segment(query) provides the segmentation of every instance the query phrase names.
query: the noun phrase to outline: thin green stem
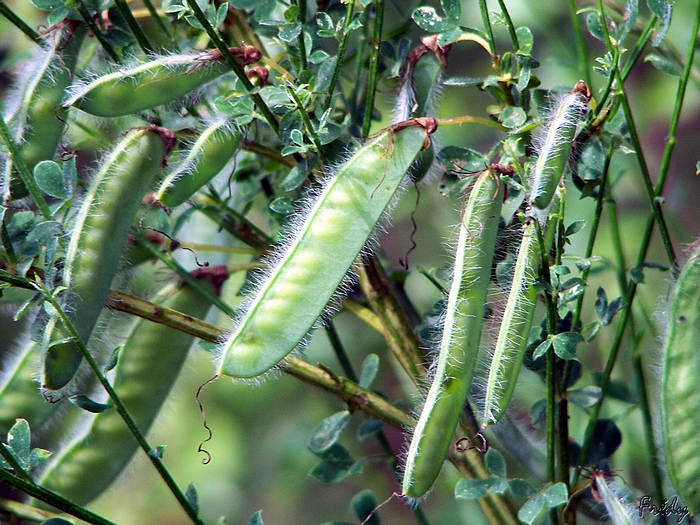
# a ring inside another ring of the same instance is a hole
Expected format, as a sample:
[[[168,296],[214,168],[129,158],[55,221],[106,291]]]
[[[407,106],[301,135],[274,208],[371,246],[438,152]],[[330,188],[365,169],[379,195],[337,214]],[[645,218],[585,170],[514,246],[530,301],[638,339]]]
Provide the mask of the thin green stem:
[[[652,15],[649,19],[642,33],[636,42],[634,47],[630,53],[626,62],[622,70],[622,76],[623,80],[626,80],[630,73],[633,67],[636,63],[644,48],[650,39],[657,20],[656,16]]]
[[[306,21],[307,5],[306,0],[292,0],[292,4],[296,4],[298,11],[298,17],[297,21],[302,25],[302,30],[297,38],[297,43],[299,51],[300,67],[300,71],[308,70],[308,66],[306,54],[305,34],[304,25]]]
[[[442,127],[454,125],[469,124],[478,124],[495,129],[499,131],[508,132],[508,128],[497,122],[487,118],[466,115],[462,116],[445,118],[440,118],[436,119],[438,126]]]
[[[242,66],[238,63],[229,50],[226,44],[217,32],[211,25],[195,0],[187,0],[187,4],[191,9],[195,17],[204,29],[217,49],[219,50],[229,66],[236,75],[243,86],[248,93],[257,108],[276,134],[279,130],[279,124],[275,116],[262,98],[246,75]]]
[[[291,84],[287,84],[286,87],[289,95],[297,107],[304,123],[306,130],[306,132],[311,139],[319,155],[323,160],[323,147],[318,137],[307,111],[299,97]]]
[[[146,55],[152,54],[154,50],[145,34],[130,10],[125,0],[115,0],[115,4],[124,18],[136,39],[139,46]]]
[[[162,18],[157,11],[153,4],[151,0],[142,0],[145,6],[149,12],[151,16],[165,36],[166,36],[174,45],[175,41],[171,32],[164,23]]]
[[[487,5],[486,0],[479,0],[479,4],[482,21],[485,30],[488,36],[489,40],[489,49],[492,56],[497,54],[496,53],[495,41],[494,37]]]
[[[696,9],[696,15],[692,32],[693,37],[690,42],[683,72],[680,78],[677,90],[674,107],[665,144],[665,148],[663,154],[656,183],[655,202],[657,202],[665,183],[670,165],[671,159],[676,142],[676,135],[686,91],[692,68],[698,35],[700,28],[700,2],[699,0]],[[677,262],[674,255],[671,263],[674,268],[674,277],[677,277],[678,267]]]
[[[0,0],[0,15],[2,15],[6,18],[29,38],[36,43],[39,44],[41,40],[40,35],[28,25],[7,6],[3,0]]]
[[[619,68],[615,66],[615,76],[621,100],[621,104],[624,112],[636,158],[640,168],[645,189],[650,201],[659,230],[664,248],[671,265],[675,267],[676,263],[676,258],[674,250],[661,208],[659,200],[660,193],[656,193],[654,186],[651,180],[650,173],[643,154],[641,143],[636,127],[627,95]],[[602,27],[608,51],[614,55],[613,43],[609,35],[608,30],[606,25],[602,23]],[[601,19],[605,20],[605,17],[602,0],[598,0],[599,11]],[[663,188],[663,180],[661,185],[657,184],[657,188]]]
[[[576,0],[568,0],[569,5],[570,17],[572,24],[576,46],[579,73],[588,86],[592,86],[591,79],[590,70],[588,66],[589,60],[587,47],[585,41],[583,29],[578,15],[577,14]]]
[[[352,21],[354,10],[355,0],[349,0],[347,7],[346,16],[343,24],[342,37],[340,41],[332,76],[329,84],[328,97],[326,101],[325,108],[327,111],[331,107],[336,84],[340,71],[341,64],[344,58],[345,53],[349,37],[349,31],[348,29]]]
[[[169,252],[163,252],[143,238],[141,234],[137,232],[136,236],[140,246],[150,252],[154,258],[158,259],[181,277],[191,288],[204,297],[211,301],[211,303],[224,313],[232,317],[235,315],[235,310],[214,294],[199,283],[185,268],[181,266]]]
[[[35,498],[77,518],[93,525],[116,525],[116,524],[82,507],[78,506],[57,494],[32,483],[30,483],[13,475],[4,469],[0,469],[0,480]]]
[[[504,0],[498,0],[499,5],[501,9],[502,15],[505,21],[512,43],[513,49],[517,52],[520,48],[516,30],[512,20],[506,7]]]
[[[106,38],[100,27],[94,22],[93,18],[81,0],[76,3],[76,8],[86,24],[87,24],[90,30],[97,39],[104,50],[115,63],[119,63],[120,59],[118,55]]]
[[[0,456],[7,462],[18,477],[30,483],[35,485],[34,481],[30,475],[22,466],[16,457],[11,451],[8,445],[4,443],[0,443]]]
[[[9,129],[3,116],[0,113],[0,138],[5,144],[9,150],[12,162],[22,182],[41,212],[45,219],[51,220],[53,215],[47,203],[35,182],[24,159],[21,154],[17,145],[12,137]]]
[[[384,12],[384,0],[375,0],[374,4],[375,10],[375,18],[373,36],[369,62],[369,71],[367,92],[364,116],[362,128],[362,137],[368,137],[370,133],[375,98],[377,86],[377,82],[379,61],[379,49],[382,35]]]
[[[345,375],[352,381],[358,383],[358,378],[355,373],[346,351],[333,322],[331,321],[325,324],[324,323],[324,328],[337,358]]]
[[[65,328],[81,351],[87,363],[107,393],[115,408],[140,446],[156,469],[159,474],[192,522],[198,525],[204,525],[197,515],[197,511],[191,505],[163,464],[159,456],[149,444],[122,402],[103,373],[99,365],[78,334],[56,298],[53,294],[44,287],[43,283],[39,282],[36,287],[42,293],[55,309]]]

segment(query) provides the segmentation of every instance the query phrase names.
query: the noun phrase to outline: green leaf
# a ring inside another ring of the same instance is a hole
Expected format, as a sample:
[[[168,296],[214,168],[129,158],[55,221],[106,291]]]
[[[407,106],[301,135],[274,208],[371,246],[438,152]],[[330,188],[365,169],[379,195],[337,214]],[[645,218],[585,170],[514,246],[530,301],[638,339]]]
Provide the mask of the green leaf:
[[[589,408],[596,404],[600,399],[602,395],[602,391],[600,387],[594,386],[588,386],[577,390],[569,391],[568,396],[568,400],[575,405],[584,408]]]
[[[470,149],[453,146],[447,146],[441,150],[438,156],[440,163],[448,169],[459,169],[467,174],[479,172],[485,168],[489,163],[487,157],[476,151]]]
[[[507,106],[499,115],[499,119],[504,126],[512,129],[521,127],[527,121],[527,114],[522,108],[515,106]]]
[[[419,7],[413,11],[412,18],[420,28],[431,33],[441,33],[452,29],[458,26],[461,16],[461,0],[441,0],[442,7],[447,17],[441,17],[433,7]]]
[[[565,234],[568,237],[574,235],[580,231],[584,228],[586,224],[586,220],[576,220],[567,227]]]
[[[302,25],[299,23],[295,23],[285,26],[279,33],[279,38],[285,42],[290,43],[298,38],[301,33],[302,29]]]
[[[119,354],[124,345],[122,345],[115,348],[106,364],[103,371],[108,372],[114,369],[118,361]]]
[[[262,510],[260,510],[251,515],[251,516],[248,521],[248,525],[264,525],[261,514],[262,514]]]
[[[54,161],[42,161],[35,166],[33,175],[38,187],[45,193],[50,196],[58,199],[65,200],[71,197],[75,189],[75,180],[70,178],[70,171],[67,175]]]
[[[599,40],[604,41],[604,33],[599,14],[596,12],[592,12],[588,14],[586,20],[587,28],[592,36]]]
[[[357,432],[357,436],[358,440],[362,440],[368,437],[376,434],[382,431],[386,424],[382,421],[374,417],[370,417],[361,424],[358,428]]]
[[[22,244],[20,251],[21,254],[28,257],[34,257],[39,255],[42,249],[50,243],[52,238],[60,235],[62,231],[62,226],[60,222],[56,221],[47,221],[38,223],[28,234]]]
[[[312,432],[308,446],[311,451],[318,455],[322,454],[329,450],[337,441],[341,432],[349,422],[351,414],[347,411],[342,411],[336,413],[322,421]]]
[[[40,465],[46,461],[53,453],[45,449],[37,448],[33,448],[30,453],[29,462],[28,467],[30,470]]]
[[[186,491],[185,496],[190,506],[194,511],[197,516],[199,512],[199,504],[198,493],[193,483],[189,483]]]
[[[87,396],[83,394],[78,394],[80,395],[75,395],[68,398],[71,403],[89,412],[94,413],[101,413],[106,411],[110,409],[112,405],[99,403],[91,399]]]
[[[533,35],[531,31],[528,27],[518,27],[516,30],[516,34],[519,46],[518,54],[519,53],[526,55],[531,55],[532,49],[534,43],[534,39]]]
[[[378,512],[374,512],[377,508],[378,502],[375,496],[371,490],[364,490],[353,497],[350,504],[351,508],[360,521],[362,523],[366,525],[380,525],[380,518]]]
[[[546,489],[543,495],[545,502],[545,508],[552,509],[566,504],[569,496],[567,488],[565,484],[560,482]]]
[[[323,461],[319,463],[308,474],[324,484],[332,484],[340,482],[350,476],[361,473],[364,462],[364,458],[355,462],[346,448],[335,442],[323,455]]]
[[[379,357],[375,354],[368,354],[363,362],[361,373],[359,380],[359,385],[365,389],[369,389],[377,375],[379,367]]]
[[[27,468],[30,464],[30,457],[31,435],[29,424],[25,419],[18,419],[16,423],[12,426],[7,435],[7,443],[24,468]]]
[[[673,5],[672,0],[647,0],[647,5],[650,11],[662,21],[663,27],[657,30],[657,34],[652,43],[655,48],[658,45],[664,37],[670,25],[672,15]]]
[[[562,359],[576,359],[576,345],[584,340],[583,336],[577,332],[565,332],[556,335],[552,340],[552,342],[556,355]]]
[[[649,53],[644,57],[644,62],[649,62],[657,69],[665,73],[675,76],[680,76],[683,70],[682,65],[677,61],[662,56],[655,53]]]
[[[280,188],[285,191],[292,191],[302,185],[309,173],[305,162],[302,162],[295,165],[288,173],[280,183]]]
[[[533,496],[536,492],[536,490],[530,483],[525,480],[515,478],[517,479],[513,479],[507,480],[508,487],[513,495],[522,498],[529,498]]]
[[[568,492],[565,484],[558,483],[539,492],[525,503],[518,513],[518,517],[523,523],[530,524],[535,522],[542,510],[547,509],[552,509],[565,504],[568,500]]]
[[[552,339],[546,339],[538,345],[533,353],[533,360],[536,360],[545,355],[546,353],[552,345]]]
[[[489,448],[488,452],[486,453],[485,460],[485,464],[490,473],[494,476],[505,478],[506,476],[506,464],[504,458],[500,452],[493,448]]]
[[[269,206],[270,210],[281,215],[288,215],[293,213],[296,208],[293,200],[289,198],[285,197],[279,197],[270,202]]]
[[[501,480],[494,476],[484,479],[462,479],[458,481],[455,487],[455,498],[459,500],[466,500],[470,501],[482,498],[486,496],[489,488],[496,483],[500,482]]]

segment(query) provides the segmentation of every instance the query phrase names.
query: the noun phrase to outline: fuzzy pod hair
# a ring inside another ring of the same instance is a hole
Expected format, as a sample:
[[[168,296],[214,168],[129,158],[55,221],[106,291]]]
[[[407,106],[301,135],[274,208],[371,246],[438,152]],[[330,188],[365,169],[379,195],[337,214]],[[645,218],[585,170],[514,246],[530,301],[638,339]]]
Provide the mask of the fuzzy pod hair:
[[[535,146],[538,153],[537,159],[530,172],[530,194],[527,201],[538,210],[545,210],[551,202],[555,192],[568,165],[578,125],[582,117],[588,109],[588,103],[591,97],[590,91],[585,82],[579,81],[571,92],[565,94],[559,98],[551,114],[547,119],[545,130],[535,142]]]
[[[513,271],[511,285],[495,344],[489,359],[488,371],[485,381],[479,381],[483,397],[478,400],[481,405],[481,424],[482,428],[496,423],[505,412],[512,396],[525,353],[539,293],[536,284],[542,264],[548,263],[541,260],[538,233],[538,221],[533,217],[528,217],[524,226],[522,237]],[[549,212],[550,219],[559,212],[563,193],[554,200]],[[550,228],[545,233],[545,244],[549,245],[552,237]],[[547,245],[545,252],[550,251]]]
[[[429,136],[437,126],[433,118],[422,122],[414,120],[389,128],[365,144],[330,178],[316,200],[301,220],[295,238],[289,241],[284,252],[277,255],[278,262],[258,289],[232,333],[220,346],[217,374],[241,378],[256,377],[270,370],[296,348],[314,326],[365,245],[419,152],[427,146]]]
[[[625,497],[620,494],[620,491],[613,482],[613,475],[609,473],[600,471],[595,471],[591,481],[591,490],[595,499],[603,504],[606,510],[609,519],[613,525],[643,525],[644,522],[640,515],[640,510],[639,506],[627,501]]]
[[[73,106],[93,115],[101,117],[115,117],[128,115],[170,103],[185,96],[226,73],[231,71],[219,50],[214,49],[193,55],[177,55],[154,57],[146,63],[127,69],[121,69],[112,73],[94,78],[88,82],[75,85],[64,103],[66,107]],[[229,48],[229,51],[245,65],[253,63],[260,59],[262,53],[254,47],[247,45],[241,48]]]
[[[63,27],[50,34],[54,41],[40,49],[23,70],[19,80],[10,97],[16,100],[9,105],[14,107],[10,114],[9,123],[15,135],[15,140],[19,145],[19,151],[30,172],[39,162],[53,158],[64,130],[68,112],[61,104],[65,91],[72,81],[78,53],[86,32],[82,27],[73,22],[67,22]],[[1,188],[4,197],[22,198],[28,194],[19,179],[13,176],[13,167],[9,157],[5,166]]]
[[[505,187],[495,170],[489,168],[479,175],[465,205],[459,231],[452,278],[443,325],[438,357],[430,387],[410,444],[405,465],[402,487],[403,495],[413,498],[420,498],[430,489],[438,475],[447,454],[470,387],[478,352],[499,222]]]
[[[205,128],[189,149],[186,156],[164,180],[157,191],[156,197],[164,206],[171,208],[181,205],[189,199],[200,189],[209,182],[227,166],[235,157],[244,134],[231,120],[220,118]]]
[[[130,130],[106,158],[92,183],[79,211],[67,252],[63,279],[66,289],[63,303],[79,337],[86,345],[107,297],[111,282],[118,268],[127,236],[142,199],[165,160],[167,154],[174,144],[174,134],[168,130],[152,126]],[[42,344],[43,354],[42,387],[47,395],[66,386],[74,376],[82,359],[82,353],[58,318],[54,315],[48,323]]]
[[[661,373],[661,425],[663,450],[669,478],[679,496],[693,516],[700,508],[700,454],[697,437],[700,433],[700,391],[697,387],[697,373],[700,368],[700,353],[696,350],[700,336],[700,245],[696,245],[694,252],[680,274],[671,298],[667,332],[665,340]]]
[[[169,327],[146,320],[139,320],[125,345],[120,352],[115,370],[114,389],[142,433],[147,433],[167,398],[192,346],[194,337]],[[112,408],[93,417],[89,427],[58,455],[42,475],[40,482],[42,486],[63,496],[80,505],[86,505],[100,495],[115,480],[139,447],[116,409]],[[155,301],[165,308],[170,308],[199,319],[206,317],[211,305],[199,292],[180,282],[166,287]],[[212,267],[196,271],[194,275],[200,283],[216,293],[221,288],[220,267]]]

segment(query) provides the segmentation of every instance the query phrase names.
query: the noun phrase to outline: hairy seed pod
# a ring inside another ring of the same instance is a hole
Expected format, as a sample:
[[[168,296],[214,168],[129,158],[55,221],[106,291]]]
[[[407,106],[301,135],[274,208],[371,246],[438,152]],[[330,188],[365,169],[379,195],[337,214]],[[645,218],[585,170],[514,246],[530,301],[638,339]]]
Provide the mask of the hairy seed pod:
[[[195,55],[180,55],[160,57],[133,68],[119,71],[99,77],[86,84],[75,87],[64,105],[77,107],[90,114],[102,117],[115,117],[128,115],[170,103],[198,89],[229,71],[229,67],[218,50],[214,49]],[[235,57],[241,59],[244,65],[257,61],[262,54],[250,45],[243,48],[229,48]]]
[[[203,131],[197,140],[193,143],[186,156],[173,172],[169,174],[161,184],[156,197],[165,207],[172,208],[178,206],[186,201],[224,169],[235,155],[244,134],[227,119],[219,119]]]
[[[511,286],[493,354],[490,358],[490,364],[484,392],[481,427],[496,423],[506,410],[512,396],[525,352],[535,310],[538,293],[536,283],[542,263],[537,228],[537,221],[533,218],[528,218],[526,223],[513,272]],[[558,213],[561,198],[557,198],[549,213],[550,217]]]
[[[147,127],[132,130],[126,134],[107,157],[92,183],[79,212],[71,238],[65,262],[64,283],[67,288],[64,300],[72,323],[82,341],[87,344],[105,300],[112,280],[117,270],[127,235],[143,197],[173,144],[174,134],[165,128]],[[45,390],[57,390],[66,386],[73,377],[82,359],[82,353],[76,344],[68,339],[68,332],[55,315],[46,328],[43,345],[44,355],[42,386]]]
[[[426,137],[437,127],[434,118],[421,122],[415,120],[389,128],[363,146],[332,177],[312,206],[294,239],[260,288],[233,332],[221,345],[218,374],[244,378],[255,377],[271,369],[297,347],[317,321],[370,236],[418,153],[426,146]]]
[[[697,373],[700,368],[700,353],[696,350],[700,336],[700,248],[696,248],[690,259],[682,270],[671,299],[668,327],[664,346],[661,385],[661,422],[664,453],[669,477],[676,491],[693,516],[700,508],[700,456],[697,445],[700,432],[700,419],[697,414],[700,409],[700,392],[697,387]]]
[[[572,91],[561,97],[552,114],[547,120],[547,129],[537,146],[538,156],[530,176],[530,194],[528,201],[535,207],[542,210],[548,207],[559,184],[570,159],[572,146],[576,133],[578,123],[588,107],[588,102],[591,97],[588,87],[583,81],[579,81]]]
[[[125,345],[120,352],[115,370],[114,389],[141,432],[147,433],[169,393],[193,343],[194,337],[169,327],[146,320],[139,320]],[[80,505],[86,505],[102,493],[117,477],[137,450],[137,442],[116,410],[112,408],[92,417],[92,422],[82,435],[58,455],[43,475],[40,482],[42,486],[59,494]],[[211,305],[200,293],[179,282],[175,287],[169,285],[156,301],[164,308],[170,308],[199,319],[205,317]],[[195,272],[199,282],[213,290],[217,268],[213,267]]]
[[[613,525],[643,525],[644,521],[641,519],[640,510],[638,506],[625,501],[619,494],[619,490],[613,484],[613,475],[609,473],[600,471],[595,471],[591,481],[591,488],[594,498],[603,503],[609,518]]]
[[[465,206],[460,226],[455,257],[452,282],[448,297],[438,358],[431,385],[410,445],[406,462],[402,488],[403,494],[412,498],[419,498],[427,492],[437,477],[446,456],[470,387],[479,346],[503,197],[504,187],[494,169],[489,169],[480,174]]]
[[[10,123],[16,131],[15,141],[19,143],[20,153],[31,173],[39,162],[52,159],[65,128],[67,110],[60,105],[65,91],[72,81],[79,49],[85,35],[85,30],[74,23],[66,23],[63,28],[53,33],[55,39],[49,50],[42,49],[36,59],[29,62],[17,89],[20,98],[15,112],[10,118]],[[13,198],[23,198],[27,193],[20,179],[13,176],[13,164],[9,161],[5,169],[5,181],[0,187],[4,186],[4,192],[9,191]]]

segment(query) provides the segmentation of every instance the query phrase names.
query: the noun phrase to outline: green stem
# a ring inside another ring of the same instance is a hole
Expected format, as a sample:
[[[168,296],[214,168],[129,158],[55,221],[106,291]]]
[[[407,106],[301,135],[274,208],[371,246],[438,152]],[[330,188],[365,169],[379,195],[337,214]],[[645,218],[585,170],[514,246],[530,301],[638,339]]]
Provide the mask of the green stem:
[[[369,64],[369,71],[367,91],[364,116],[362,128],[362,137],[368,137],[370,132],[376,92],[379,60],[379,49],[382,35],[384,12],[384,0],[375,0],[374,4],[375,8],[375,16],[374,29]]]
[[[133,15],[125,0],[115,0],[115,4],[125,19],[136,39],[139,46],[146,55],[152,54],[153,49],[147,37]]]
[[[436,119],[438,126],[442,127],[454,125],[469,124],[477,124],[492,128],[504,132],[509,132],[508,128],[497,122],[487,118],[465,115],[467,116],[462,116]]]
[[[491,55],[496,55],[495,41],[488,11],[486,0],[479,0],[479,4],[482,20],[484,27],[489,39],[489,47]]]
[[[292,4],[296,4],[298,11],[298,17],[297,21],[302,25],[302,30],[297,38],[300,62],[300,72],[308,69],[306,53],[306,47],[304,38],[305,34],[304,25],[306,21],[307,7],[306,0],[292,0]]]
[[[512,43],[514,51],[519,51],[520,47],[515,27],[506,7],[504,0],[498,0],[499,5],[507,27]]]
[[[581,78],[585,81],[588,86],[592,86],[590,71],[588,66],[589,60],[587,48],[585,41],[584,34],[580,20],[577,14],[576,0],[568,0],[571,20],[575,38],[578,61],[578,67]]]
[[[139,232],[136,236],[140,246],[150,252],[154,258],[158,259],[176,273],[194,290],[207,299],[222,312],[232,317],[235,315],[235,310],[214,294],[199,283],[185,268],[181,266],[169,252],[163,252],[151,243],[144,239]]]
[[[39,486],[21,479],[11,474],[4,469],[0,469],[0,480],[37,499],[88,523],[95,525],[117,525],[112,522],[88,510],[74,504],[68,500],[50,491]]]
[[[8,7],[3,0],[0,0],[0,14],[6,18],[29,38],[36,43],[39,44],[41,40],[40,36]]]
[[[84,21],[88,26],[90,30],[97,39],[104,50],[115,63],[120,63],[120,58],[112,46],[106,39],[105,35],[95,22],[85,6],[84,5],[82,0],[79,0],[75,6]]]
[[[167,27],[163,21],[162,17],[158,13],[151,0],[143,0],[143,3],[158,26],[159,28],[168,39],[171,43],[175,44],[175,41],[171,32]]]
[[[352,21],[353,14],[354,12],[355,0],[349,0],[347,8],[346,15],[343,26],[343,35],[340,41],[336,60],[328,91],[328,96],[325,107],[325,110],[329,109],[332,105],[333,96],[340,71],[340,67],[345,53],[349,37],[349,33],[348,29]]]
[[[229,66],[236,75],[262,115],[276,134],[279,132],[279,124],[276,118],[246,75],[244,69],[236,60],[230,52],[227,45],[211,25],[195,0],[187,0],[187,4],[191,9],[195,17],[204,29],[218,50],[219,50]]]
[[[53,215],[41,192],[35,182],[24,159],[21,154],[17,145],[11,135],[10,131],[2,114],[0,114],[0,137],[10,151],[10,155],[13,165],[16,169],[20,179],[38,207],[41,213],[46,220],[51,220]]]
[[[291,84],[287,84],[286,86],[289,97],[293,100],[299,111],[305,126],[306,132],[311,139],[320,157],[323,158],[323,147],[319,140],[313,125],[306,110],[294,89],[294,88]]]
[[[16,457],[11,451],[8,445],[4,443],[0,443],[0,456],[7,462],[18,477],[22,479],[31,484],[35,485],[34,481],[29,474],[22,466]]]
[[[188,500],[179,488],[152,447],[148,443],[124,405],[103,373],[99,365],[81,339],[56,298],[44,287],[42,282],[35,287],[44,294],[46,298],[55,309],[65,328],[81,351],[83,356],[100,383],[107,393],[117,411],[126,424],[129,430],[156,469],[159,474],[192,522],[198,525],[204,525],[197,515],[197,511],[193,509]]]
[[[674,250],[661,208],[658,198],[661,195],[655,191],[646,161],[642,152],[642,147],[636,127],[622,77],[619,68],[615,66],[615,77],[618,87],[621,99],[621,103],[628,127],[636,158],[640,168],[645,189],[650,201],[668,259],[671,265],[675,267],[676,263],[676,258]],[[608,51],[614,56],[613,43],[610,38],[606,24],[602,24],[603,31]],[[599,11],[601,19],[604,21],[605,17],[602,0],[598,0]],[[661,185],[657,184],[657,188],[663,189],[663,180]]]

